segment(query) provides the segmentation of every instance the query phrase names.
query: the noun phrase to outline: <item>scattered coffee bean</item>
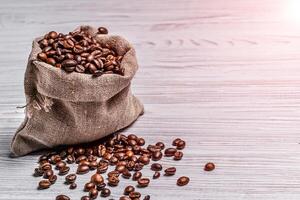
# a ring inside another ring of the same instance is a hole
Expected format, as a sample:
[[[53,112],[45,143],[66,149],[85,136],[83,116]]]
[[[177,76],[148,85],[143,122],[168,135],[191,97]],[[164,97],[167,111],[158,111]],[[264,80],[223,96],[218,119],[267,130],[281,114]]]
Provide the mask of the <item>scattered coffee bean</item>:
[[[152,154],[152,159],[153,161],[157,161],[161,159],[162,157],[162,152],[161,151],[157,151]]]
[[[51,183],[49,180],[41,180],[39,183],[39,189],[46,189],[50,187]]]
[[[96,185],[98,185],[104,183],[104,181],[103,177],[99,174],[95,173],[97,174],[94,174],[91,178],[91,182],[92,182]]]
[[[125,196],[122,196],[118,199],[121,200],[133,200],[129,197]]]
[[[151,166],[151,170],[154,171],[161,171],[162,169],[162,165],[158,163],[153,163]]]
[[[179,178],[178,177],[177,184],[179,186],[183,186],[188,184],[190,179],[188,177],[184,176],[183,176]]]
[[[146,178],[140,178],[138,181],[138,186],[141,187],[147,187],[149,185],[150,181],[150,179]]]
[[[48,178],[52,176],[53,176],[54,173],[53,170],[49,169],[51,170],[48,170],[44,172],[44,176],[43,177],[47,179]]]
[[[75,183],[71,183],[73,184],[70,184],[69,188],[72,189],[76,189],[77,188],[77,184]]]
[[[53,184],[55,183],[57,179],[57,175],[53,175],[49,177],[48,179],[52,185]]]
[[[177,148],[177,149],[181,150],[184,149],[186,144],[185,141],[182,140],[178,142],[176,146]]]
[[[173,159],[176,160],[181,160],[183,156],[183,153],[181,151],[177,151],[174,155]]]
[[[135,188],[134,187],[130,185],[131,186],[127,186],[124,190],[124,195],[130,195],[128,194],[135,191]]]
[[[142,176],[142,173],[138,171],[139,172],[135,172],[133,175],[133,178],[131,178],[135,181],[139,180]]]
[[[87,182],[89,183],[86,183],[84,187],[84,191],[89,192],[90,190],[95,188],[95,184],[91,182]]]
[[[130,174],[129,170],[126,169],[126,170],[122,172],[122,177],[126,179],[129,179],[131,176],[131,172]]]
[[[56,200],[70,200],[70,198],[68,196],[64,195],[58,195],[56,198]]]
[[[43,176],[44,172],[43,170],[39,168],[35,168],[34,173],[35,178],[36,177]]]
[[[96,185],[97,190],[99,191],[103,190],[106,186],[106,183],[103,182],[103,183]]]
[[[160,176],[160,172],[156,171],[153,176],[153,179],[158,179]]]
[[[175,138],[177,139],[173,140],[172,144],[173,146],[177,146],[177,144],[182,140],[179,138]]]
[[[158,142],[154,145],[158,146],[162,151],[165,147],[165,144],[162,142]]]
[[[214,163],[210,162],[206,164],[204,168],[205,171],[211,171],[215,169],[215,167]]]
[[[104,188],[101,192],[101,196],[103,197],[107,197],[110,196],[111,192],[108,188]]]
[[[70,167],[66,166],[62,168],[59,170],[59,175],[65,175],[70,171]]]
[[[165,175],[167,176],[171,176],[175,174],[176,172],[176,168],[174,167],[169,167],[171,168],[167,168],[165,171]]]
[[[89,166],[85,165],[79,165],[77,169],[77,172],[75,173],[80,174],[85,174],[89,172]]]
[[[143,200],[150,200],[150,195],[146,195]]]
[[[98,195],[98,190],[94,188],[93,188],[89,191],[89,195],[91,199],[96,199]]]
[[[174,156],[174,155],[177,151],[177,149],[173,148],[167,148],[164,153],[166,157],[170,157]]]
[[[130,192],[129,195],[130,199],[139,199],[141,197],[141,193],[134,191],[132,192]]]
[[[83,196],[82,195],[81,200],[90,200],[92,199],[88,196]]]
[[[117,186],[119,182],[119,178],[115,176],[112,176],[108,178],[108,185],[113,186]]]
[[[65,179],[66,183],[69,184],[74,183],[77,177],[76,174],[70,174],[66,176]]]
[[[104,27],[99,27],[98,29],[98,33],[101,34],[108,34],[108,30]]]

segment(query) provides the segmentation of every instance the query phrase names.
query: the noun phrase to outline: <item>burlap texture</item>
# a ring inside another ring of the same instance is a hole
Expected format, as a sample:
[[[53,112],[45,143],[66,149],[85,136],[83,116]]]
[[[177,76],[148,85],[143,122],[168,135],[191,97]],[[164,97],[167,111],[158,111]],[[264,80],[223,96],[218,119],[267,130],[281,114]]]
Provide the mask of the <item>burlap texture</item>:
[[[16,132],[11,144],[11,150],[14,155],[21,156],[40,149],[51,148],[61,145],[67,145],[90,142],[101,138],[128,126],[136,120],[143,112],[143,106],[139,100],[131,93],[130,84],[138,68],[138,65],[134,48],[126,40],[119,36],[101,35],[97,35],[95,30],[91,27],[87,27],[89,30],[101,44],[109,44],[115,51],[119,55],[124,55],[121,64],[125,69],[125,75],[121,76],[116,74],[106,74],[95,78],[88,74],[74,73],[69,73],[37,60],[37,55],[41,50],[38,43],[40,38],[34,39],[32,50],[28,60],[24,83],[27,106],[25,119]]]

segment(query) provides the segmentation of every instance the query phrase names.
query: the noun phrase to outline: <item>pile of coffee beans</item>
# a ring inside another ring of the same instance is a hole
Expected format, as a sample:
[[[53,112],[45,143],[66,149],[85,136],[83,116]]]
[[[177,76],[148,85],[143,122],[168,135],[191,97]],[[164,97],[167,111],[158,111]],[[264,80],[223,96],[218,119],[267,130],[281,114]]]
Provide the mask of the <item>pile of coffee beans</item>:
[[[91,74],[96,77],[100,76],[104,74],[113,74],[124,75],[125,69],[121,67],[120,63],[121,63],[123,56],[117,55],[115,51],[108,45],[100,45],[94,37],[84,27],[77,31],[71,32],[67,34],[58,33],[54,31],[48,33],[39,41],[39,45],[42,50],[37,56],[39,60],[47,63],[55,67],[60,68],[64,70],[69,73],[74,72]],[[98,27],[98,34],[108,34],[107,28],[103,27]]]
[[[136,187],[129,185],[124,189],[124,195],[119,198],[121,200],[137,200],[142,199],[142,194],[136,190],[140,188],[148,187],[151,183],[150,177],[143,177],[142,171],[145,165],[149,165],[151,162],[150,169],[154,172],[152,179],[159,179],[162,170],[165,176],[174,176],[176,173],[176,167],[170,167],[164,168],[158,161],[162,159],[163,155],[166,157],[173,157],[174,160],[180,160],[183,155],[182,150],[185,146],[185,141],[178,138],[173,141],[174,147],[165,148],[165,144],[161,142],[145,147],[145,140],[134,134],[130,134],[127,136],[120,134],[116,135],[94,143],[90,144],[75,146],[71,146],[40,156],[38,161],[39,165],[34,171],[35,176],[43,177],[44,179],[39,182],[38,189],[46,189],[56,182],[57,178],[54,171],[56,170],[58,175],[65,176],[65,182],[71,190],[77,188],[76,180],[78,175],[85,174],[91,171],[95,171],[88,182],[84,185],[83,191],[89,193],[81,198],[81,200],[88,200],[95,199],[99,196],[108,198],[111,194],[111,189],[117,186],[121,180],[120,177],[127,179],[131,179],[136,182]],[[190,180],[187,176],[182,176],[177,179],[177,186],[184,186],[188,184]],[[68,174],[70,169],[69,164],[77,164],[77,172]],[[70,198],[65,195],[61,194],[57,196],[56,200],[69,200]],[[213,163],[207,163],[205,169],[211,172]],[[142,200],[150,200],[150,195],[145,195]],[[108,171],[109,165],[115,169]]]

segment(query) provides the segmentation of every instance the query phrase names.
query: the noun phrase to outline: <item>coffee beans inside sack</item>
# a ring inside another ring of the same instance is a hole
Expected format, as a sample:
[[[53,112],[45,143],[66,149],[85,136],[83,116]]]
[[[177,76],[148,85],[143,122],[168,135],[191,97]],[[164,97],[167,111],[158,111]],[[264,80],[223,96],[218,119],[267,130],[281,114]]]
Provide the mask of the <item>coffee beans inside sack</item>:
[[[21,156],[40,149],[51,148],[62,145],[70,145],[95,141],[130,125],[143,113],[143,104],[131,93],[131,82],[138,68],[135,51],[131,44],[120,36],[109,35],[107,29],[103,27],[97,29],[89,26],[82,26],[67,34],[52,31],[34,40],[26,69],[24,85],[26,100],[26,115],[24,121],[17,130],[11,144],[11,150],[14,155]],[[47,183],[41,183],[45,188]],[[65,170],[60,173],[67,173]]]

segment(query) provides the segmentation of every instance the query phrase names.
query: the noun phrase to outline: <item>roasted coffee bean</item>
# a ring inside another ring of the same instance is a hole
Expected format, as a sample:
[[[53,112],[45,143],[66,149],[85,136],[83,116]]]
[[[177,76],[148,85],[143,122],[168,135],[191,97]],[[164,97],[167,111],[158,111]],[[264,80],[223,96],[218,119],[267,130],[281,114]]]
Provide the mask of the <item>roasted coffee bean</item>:
[[[89,191],[92,189],[94,189],[96,187],[94,183],[90,182],[89,182],[87,183],[86,183],[84,187],[84,191],[88,192]]]
[[[142,164],[146,165],[149,164],[150,160],[148,156],[146,155],[144,155],[140,157],[139,160]]]
[[[139,171],[143,169],[144,164],[140,163],[136,163],[134,167],[135,172],[136,171]]]
[[[35,168],[34,173],[35,178],[36,177],[43,176],[44,172],[41,168]]]
[[[76,174],[70,174],[66,176],[65,179],[66,183],[70,184],[75,182],[77,177]]]
[[[39,59],[45,62],[47,61],[47,55],[44,53],[39,53],[38,56]]]
[[[83,196],[82,195],[81,200],[90,200],[92,199],[88,196]]]
[[[125,196],[122,196],[118,199],[121,200],[133,200],[129,197]]]
[[[72,189],[76,189],[77,188],[77,184],[75,183],[71,183],[73,184],[70,184],[69,188]]]
[[[135,181],[139,180],[142,176],[142,173],[138,171],[139,172],[135,172],[133,175],[133,178],[131,178]]]
[[[62,67],[68,72],[72,72],[74,71],[77,64],[77,63],[76,61],[71,59],[68,59],[62,62]]]
[[[57,175],[53,175],[49,177],[48,179],[52,185],[53,184],[55,183],[57,179]]]
[[[91,161],[89,165],[90,169],[92,170],[97,169],[98,164],[97,161]]]
[[[85,67],[81,65],[76,65],[75,70],[76,72],[80,73],[84,73],[85,71]]]
[[[91,199],[96,199],[98,195],[98,190],[94,188],[93,188],[89,191],[89,195]]]
[[[158,142],[154,145],[158,146],[162,151],[165,147],[165,144],[162,142]]]
[[[184,149],[186,144],[185,141],[182,140],[178,142],[176,146],[177,148],[177,149],[181,150]]]
[[[56,200],[70,200],[70,198],[68,196],[64,195],[58,195],[56,198]]]
[[[174,155],[177,151],[177,149],[173,148],[167,148],[164,153],[166,157],[170,157],[174,156]]]
[[[183,153],[181,151],[177,151],[174,155],[174,158],[172,159],[177,160],[181,160],[183,156]]]
[[[51,177],[54,173],[53,170],[50,169],[50,170],[45,171],[43,177],[47,179],[47,178]]]
[[[149,185],[150,181],[150,179],[146,178],[140,178],[138,181],[138,186],[141,187],[147,187]]]
[[[58,37],[58,33],[54,31],[52,31],[48,33],[49,38],[56,39]]]
[[[41,180],[39,183],[39,189],[46,189],[50,187],[51,183],[49,180]]]
[[[176,172],[176,168],[174,167],[169,167],[171,168],[167,168],[165,171],[165,176],[171,176],[175,174]]]
[[[175,138],[177,139],[173,140],[172,144],[173,146],[177,146],[177,144],[181,141],[183,141],[179,138]]]
[[[123,165],[117,165],[115,169],[117,171],[121,173],[127,168]]]
[[[137,143],[140,147],[141,146],[145,145],[145,140],[143,138],[139,138],[138,140],[137,138]]]
[[[96,185],[102,184],[104,181],[103,177],[99,174],[95,173],[97,174],[94,174],[91,178],[91,182],[92,182]]]
[[[89,172],[89,166],[85,165],[79,165],[77,169],[77,172],[75,173],[80,174],[85,174]]]
[[[129,193],[129,197],[132,199],[138,199],[142,196],[141,195],[139,192],[133,191]]]
[[[161,171],[162,169],[162,165],[158,163],[153,163],[151,166],[151,170],[156,171]]]
[[[79,167],[81,165],[85,165],[90,167],[90,162],[87,160],[82,160],[78,163]]]
[[[158,179],[160,176],[160,172],[156,171],[153,175],[153,179]]]
[[[179,178],[178,177],[177,184],[179,186],[183,186],[188,184],[190,179],[188,177],[184,176],[183,176]]]
[[[210,162],[206,164],[204,168],[205,171],[211,171],[215,169],[215,167],[214,163]]]
[[[42,171],[46,171],[52,169],[52,167],[50,163],[48,162],[44,163],[40,166],[40,168]]]
[[[163,152],[157,151],[152,154],[152,159],[153,161],[157,161],[161,159],[163,154],[161,153]]]
[[[143,200],[150,200],[150,195],[146,195]]]
[[[108,32],[107,28],[103,27],[99,27],[98,29],[98,33],[101,34],[108,34]]]
[[[124,190],[124,195],[130,195],[128,194],[135,191],[135,188],[132,186],[131,185],[127,186]]]
[[[101,190],[101,195],[102,197],[106,197],[110,196],[111,192],[108,188],[103,188],[105,189]]]
[[[101,174],[106,172],[108,168],[108,165],[100,165],[97,169],[97,173]]]
[[[115,176],[112,176],[108,177],[108,184],[111,186],[117,186],[119,182],[119,178]]]
[[[131,174],[127,169],[122,172],[122,177],[126,179],[129,179],[131,176]]]
[[[71,164],[75,162],[75,157],[72,155],[68,155],[67,158],[67,163]]]
[[[65,175],[70,171],[70,167],[66,166],[62,168],[59,170],[59,175]]]
[[[112,171],[107,174],[108,176],[109,177],[114,176],[118,177],[120,174],[120,172],[116,171]]]
[[[97,190],[100,191],[106,187],[106,183],[103,182],[103,183],[96,185]]]
[[[65,167],[66,165],[67,164],[63,161],[59,161],[61,162],[56,163],[56,169],[60,169]]]

